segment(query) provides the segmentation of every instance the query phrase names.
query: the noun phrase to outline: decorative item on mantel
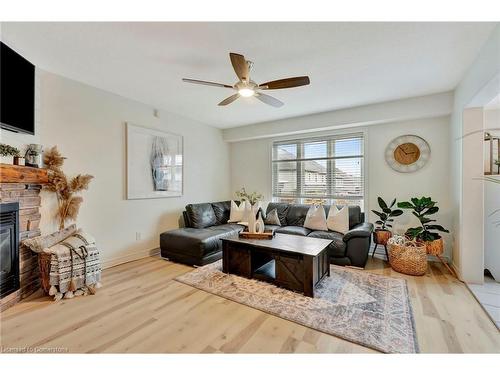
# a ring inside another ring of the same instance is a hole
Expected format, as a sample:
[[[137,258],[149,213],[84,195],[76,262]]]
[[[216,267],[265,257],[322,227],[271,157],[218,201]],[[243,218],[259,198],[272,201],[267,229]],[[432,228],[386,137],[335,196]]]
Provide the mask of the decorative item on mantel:
[[[23,159],[20,155],[20,151],[18,148],[5,144],[1,143],[3,144],[0,144],[0,155],[4,157],[11,156],[13,157],[13,165],[20,165],[20,159]]]
[[[39,144],[29,144],[26,151],[25,156],[25,165],[30,167],[39,168],[41,167],[41,155],[43,150],[43,146]]]
[[[65,158],[59,152],[56,145],[44,154],[44,163],[49,172],[49,182],[46,186],[46,189],[56,193],[58,204],[58,209],[56,216],[59,221],[59,229],[63,229],[67,221],[72,220],[76,220],[80,206],[83,201],[83,197],[74,195],[88,188],[89,184],[93,176],[86,174],[79,174],[70,180],[61,169]]]

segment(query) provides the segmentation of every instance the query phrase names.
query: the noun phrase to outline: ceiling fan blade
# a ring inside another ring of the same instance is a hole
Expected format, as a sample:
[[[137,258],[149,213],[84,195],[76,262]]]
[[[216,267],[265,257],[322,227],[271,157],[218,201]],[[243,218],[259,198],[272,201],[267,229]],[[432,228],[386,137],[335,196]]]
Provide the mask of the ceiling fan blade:
[[[207,81],[193,79],[183,78],[182,81],[185,82],[189,83],[205,85],[217,87],[232,88],[233,88],[233,86],[219,83]]]
[[[237,93],[236,93],[220,102],[218,105],[220,106],[224,106],[229,104],[233,102],[241,96]]]
[[[258,99],[264,103],[270,105],[274,107],[280,107],[284,105],[284,103],[277,99],[269,95],[260,93],[258,93],[254,96]]]
[[[302,76],[300,77],[294,77],[277,80],[271,81],[264,83],[260,84],[258,88],[261,89],[267,89],[271,90],[274,89],[278,89],[291,88],[310,84],[309,76]]]
[[[232,53],[230,53],[230,59],[234,70],[237,76],[240,80],[241,81],[249,82],[249,71],[247,62],[244,56],[240,54]]]

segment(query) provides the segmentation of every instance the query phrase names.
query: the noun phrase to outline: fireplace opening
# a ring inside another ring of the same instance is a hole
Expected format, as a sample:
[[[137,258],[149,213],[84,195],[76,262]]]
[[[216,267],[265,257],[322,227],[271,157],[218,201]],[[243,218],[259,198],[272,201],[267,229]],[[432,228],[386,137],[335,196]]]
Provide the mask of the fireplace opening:
[[[0,206],[0,299],[18,290],[20,286],[19,273],[19,202],[13,203],[1,203]]]

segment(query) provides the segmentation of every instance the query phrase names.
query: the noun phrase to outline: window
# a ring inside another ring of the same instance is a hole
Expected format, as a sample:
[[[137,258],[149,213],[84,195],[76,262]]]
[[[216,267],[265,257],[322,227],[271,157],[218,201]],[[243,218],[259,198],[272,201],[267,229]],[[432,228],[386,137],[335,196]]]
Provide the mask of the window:
[[[359,205],[363,209],[364,192],[363,141],[363,133],[347,135],[276,142],[273,144],[272,161],[272,181],[273,201],[293,203],[312,203],[321,200],[324,204]]]

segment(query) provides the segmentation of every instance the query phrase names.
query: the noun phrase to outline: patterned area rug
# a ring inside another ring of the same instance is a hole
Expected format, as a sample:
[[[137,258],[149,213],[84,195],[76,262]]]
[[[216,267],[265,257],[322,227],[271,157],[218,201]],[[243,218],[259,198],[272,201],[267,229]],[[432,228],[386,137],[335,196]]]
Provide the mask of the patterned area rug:
[[[412,310],[405,280],[376,275],[368,272],[348,269],[332,265],[330,278],[326,277],[316,289],[315,298],[307,297],[258,280],[252,280],[221,272],[222,262],[218,261],[177,277],[178,281],[205,291],[332,335],[386,353],[418,353],[418,346]]]

